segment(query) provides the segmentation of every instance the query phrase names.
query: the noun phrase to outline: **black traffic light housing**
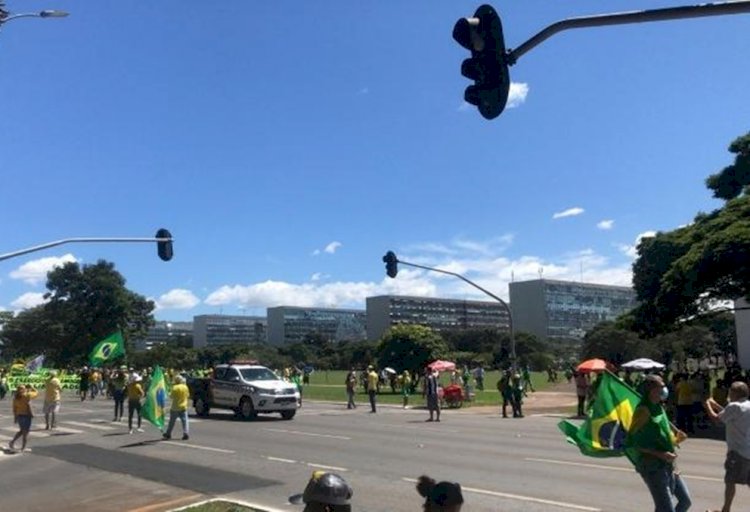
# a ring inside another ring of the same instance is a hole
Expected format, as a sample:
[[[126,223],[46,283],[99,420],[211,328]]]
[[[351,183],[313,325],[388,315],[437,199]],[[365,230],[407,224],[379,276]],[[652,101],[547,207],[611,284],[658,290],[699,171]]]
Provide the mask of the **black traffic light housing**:
[[[164,261],[168,261],[172,259],[173,255],[172,235],[167,229],[161,228],[156,232],[155,238],[160,239],[169,239],[162,241],[157,241],[157,250],[159,258]]]
[[[398,270],[398,260],[396,254],[392,251],[388,251],[382,259],[386,264],[386,273],[389,277],[394,278],[397,276]]]
[[[489,120],[496,118],[503,112],[507,102],[510,84],[510,79],[501,20],[495,9],[488,5],[481,5],[472,18],[462,18],[457,21],[453,30],[453,38],[464,48],[471,51],[471,58],[464,60],[461,67],[461,74],[474,81],[474,85],[467,86],[464,96],[465,101],[478,107],[482,116]]]

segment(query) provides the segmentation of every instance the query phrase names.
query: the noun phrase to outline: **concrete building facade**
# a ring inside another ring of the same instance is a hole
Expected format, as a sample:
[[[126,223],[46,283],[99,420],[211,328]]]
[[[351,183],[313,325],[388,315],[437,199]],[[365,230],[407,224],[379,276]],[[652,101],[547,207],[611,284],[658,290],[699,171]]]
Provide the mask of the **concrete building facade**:
[[[308,334],[319,334],[332,341],[362,341],[366,339],[366,315],[365,310],[328,308],[312,308],[288,306],[267,308],[268,324],[268,342],[273,345],[281,345],[302,342]]]
[[[492,328],[507,331],[509,327],[508,315],[504,307],[498,302],[449,299],[423,297],[386,295],[367,298],[367,338],[372,341],[380,339],[391,326],[402,324],[424,325],[439,331],[464,329]]]
[[[267,322],[266,317],[250,316],[218,315],[199,315],[194,317],[194,340],[193,347],[198,348],[221,345],[263,343],[267,342]]]
[[[181,340],[187,340],[192,341],[193,329],[193,322],[185,321],[156,321],[154,326],[150,328],[145,338],[134,342],[135,350],[141,351],[150,350],[155,346],[160,345],[179,345]]]
[[[541,339],[576,341],[582,339],[586,332],[602,321],[610,321],[634,308],[637,305],[635,291],[628,287],[543,279],[513,282],[509,285],[515,332],[523,331],[531,333]]]

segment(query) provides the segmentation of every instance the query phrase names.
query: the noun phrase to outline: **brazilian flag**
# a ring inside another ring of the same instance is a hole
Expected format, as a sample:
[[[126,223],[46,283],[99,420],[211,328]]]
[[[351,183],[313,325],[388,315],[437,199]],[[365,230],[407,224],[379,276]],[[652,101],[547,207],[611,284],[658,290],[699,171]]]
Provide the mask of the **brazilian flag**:
[[[91,366],[97,366],[104,362],[125,354],[124,342],[121,331],[117,331],[98,343],[91,352],[89,359]]]
[[[142,416],[162,431],[164,429],[166,400],[166,385],[163,372],[159,366],[155,366],[151,377],[150,382],[142,408]]]
[[[612,457],[626,455],[632,462],[637,455],[625,446],[626,437],[632,421],[635,410],[641,401],[641,396],[621,380],[609,372],[605,372],[601,374],[593,405],[589,410],[585,421],[579,427],[565,420],[560,422],[558,426],[570,443],[576,445],[584,455],[595,457]]]

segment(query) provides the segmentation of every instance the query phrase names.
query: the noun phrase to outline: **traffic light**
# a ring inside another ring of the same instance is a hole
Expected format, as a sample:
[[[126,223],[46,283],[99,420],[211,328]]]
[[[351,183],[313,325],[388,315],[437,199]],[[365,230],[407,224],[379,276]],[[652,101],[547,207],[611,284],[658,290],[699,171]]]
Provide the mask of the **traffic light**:
[[[394,278],[397,276],[398,270],[397,266],[398,262],[397,257],[393,251],[388,251],[382,259],[386,264],[386,273],[389,277]]]
[[[509,93],[510,79],[501,19],[494,9],[488,5],[482,5],[476,11],[473,18],[462,18],[457,21],[453,30],[453,38],[464,48],[471,51],[471,58],[464,60],[461,67],[461,74],[474,81],[474,85],[467,86],[464,96],[465,101],[477,107],[484,118],[490,120],[499,116],[505,108]]]
[[[169,239],[164,241],[157,241],[157,248],[158,256],[164,261],[168,261],[172,259],[173,255],[172,234],[166,229],[162,228],[157,231],[155,238],[160,239]]]

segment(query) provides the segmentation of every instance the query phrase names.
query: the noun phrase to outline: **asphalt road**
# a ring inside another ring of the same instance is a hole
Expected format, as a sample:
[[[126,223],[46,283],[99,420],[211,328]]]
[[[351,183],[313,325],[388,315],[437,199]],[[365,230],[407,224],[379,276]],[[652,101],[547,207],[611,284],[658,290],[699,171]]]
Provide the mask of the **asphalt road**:
[[[295,419],[286,422],[274,415],[251,422],[236,421],[229,412],[218,411],[209,418],[191,418],[191,440],[180,441],[179,422],[172,441],[162,442],[157,428],[144,424],[145,433],[128,434],[126,423],[112,423],[112,401],[99,399],[83,402],[66,395],[60,415],[60,429],[51,434],[43,430],[43,419],[38,411],[30,440],[31,453],[0,455],[0,511],[121,511],[160,512],[217,495],[290,511],[302,508],[285,503],[287,496],[301,491],[314,468],[337,471],[353,485],[355,510],[381,512],[421,510],[421,501],[414,488],[414,480],[421,474],[459,482],[463,488],[468,512],[522,511],[527,512],[599,511],[630,512],[653,510],[646,487],[625,459],[596,459],[583,457],[576,448],[566,443],[556,427],[559,418],[540,415],[517,419],[502,419],[495,411],[479,410],[444,411],[442,423],[425,423],[426,412],[385,406],[373,415],[365,405],[348,412],[343,404],[305,404]],[[693,511],[720,507],[725,446],[722,441],[690,439],[680,451],[678,460],[693,498]],[[5,446],[15,430],[7,398],[0,406],[0,442]],[[750,510],[750,493],[739,489],[735,510]]]

